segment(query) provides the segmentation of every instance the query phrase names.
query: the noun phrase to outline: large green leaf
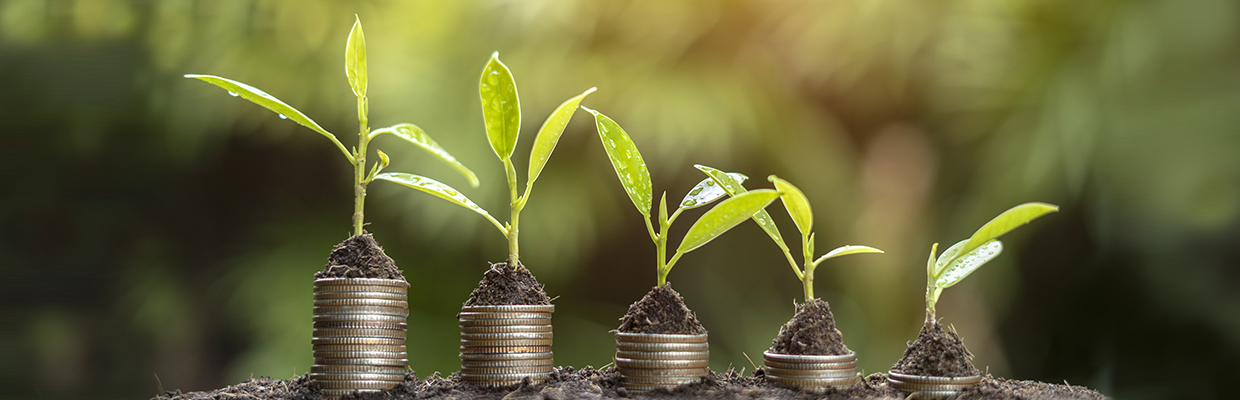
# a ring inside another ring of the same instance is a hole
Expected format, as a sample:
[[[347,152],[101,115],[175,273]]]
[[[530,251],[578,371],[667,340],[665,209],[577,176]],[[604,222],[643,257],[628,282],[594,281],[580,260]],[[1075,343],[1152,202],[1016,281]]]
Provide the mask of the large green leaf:
[[[481,76],[479,89],[484,118],[485,126],[489,141],[498,157],[502,160],[507,160],[511,157],[518,139],[521,120],[519,98],[514,79],[508,67],[499,60],[499,53],[495,52],[485,67]]]
[[[366,97],[368,83],[367,72],[366,49],[364,36],[362,26],[359,19],[355,14],[355,23],[352,28],[347,41],[345,58],[346,64],[346,73],[350,86],[357,97]]]
[[[981,227],[969,238],[967,243],[956,254],[966,254],[996,238],[1045,214],[1058,211],[1058,206],[1050,204],[1037,202],[1031,202],[1018,205],[1002,213]]]
[[[741,194],[724,201],[702,215],[690,228],[681,242],[677,250],[678,253],[686,253],[698,248],[719,236],[745,220],[750,219],[756,213],[764,208],[780,196],[780,193],[769,189],[759,189]]]
[[[692,188],[684,198],[680,204],[679,208],[684,209],[691,209],[703,206],[713,202],[728,194],[721,184],[717,183],[713,178],[707,177]],[[729,177],[736,181],[742,182],[748,179],[746,175],[738,173],[726,173]]]
[[[499,228],[506,234],[506,230],[484,209],[482,208],[455,189],[447,185],[430,178],[407,173],[383,173],[376,176],[375,179],[384,180],[422,191],[466,208],[484,216]]]
[[[323,135],[333,142],[352,163],[354,158],[341,142],[331,133],[327,131],[301,112],[262,90],[240,82],[216,76],[206,75],[187,74],[183,77],[201,80],[225,89],[233,96],[238,96],[277,113],[282,118],[290,119],[297,123]]]
[[[526,184],[527,192],[539,176],[548,161],[568,123],[580,104],[586,96],[598,89],[592,87],[581,94],[569,99],[560,105],[544,122],[536,136],[530,156],[528,175],[528,179]]]
[[[883,251],[872,247],[857,245],[846,245],[837,248],[825,254],[813,262],[814,265],[817,265],[823,261],[829,259],[852,254],[873,253],[883,253]],[[783,196],[787,196],[786,192]]]
[[[402,123],[387,127],[375,130],[370,133],[371,139],[386,133],[394,135],[416,145],[425,150],[456,169],[468,179],[472,187],[479,187],[478,177],[468,168],[458,161],[429,136],[426,132],[416,125],[407,123]]]
[[[1003,247],[1001,242],[997,240],[991,240],[967,252],[951,261],[936,279],[934,286],[940,289],[948,288],[958,283],[981,266],[998,256],[1002,251]]]
[[[945,250],[937,259],[934,264],[934,268],[931,275],[932,279],[938,279],[938,278],[946,268],[949,263],[959,254],[961,254],[960,250],[963,248],[968,241],[968,239],[964,239],[954,244]]]
[[[711,167],[702,165],[695,165],[695,167],[706,174],[723,188],[727,192],[730,197],[748,191],[742,185],[740,180],[735,179],[730,175],[733,173],[727,173]],[[782,250],[787,250],[788,248],[782,237],[780,232],[767,211],[764,209],[756,213],[753,217],[754,221],[760,226],[777,245]]]
[[[777,190],[783,194],[781,200],[796,225],[803,235],[809,235],[812,230],[813,221],[812,210],[808,200],[801,190],[793,185],[789,182],[771,174],[768,179],[774,184]]]
[[[652,183],[647,167],[640,153],[626,132],[614,121],[608,117],[594,110],[584,107],[580,107],[595,116],[598,131],[604,148],[625,190],[640,213],[645,216],[650,217],[652,203]]]

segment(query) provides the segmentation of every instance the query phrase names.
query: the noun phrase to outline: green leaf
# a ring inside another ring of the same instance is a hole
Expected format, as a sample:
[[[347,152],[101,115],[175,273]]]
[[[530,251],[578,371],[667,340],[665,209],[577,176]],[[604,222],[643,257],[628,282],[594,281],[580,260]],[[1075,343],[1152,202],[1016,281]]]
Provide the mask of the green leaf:
[[[796,225],[803,235],[809,235],[812,230],[813,221],[812,210],[807,198],[800,190],[789,182],[774,175],[767,177],[775,186],[777,190],[783,194],[781,200]]]
[[[729,173],[725,173],[717,169],[708,166],[700,165],[695,165],[695,167],[706,174],[723,188],[727,192],[729,196],[735,196],[740,193],[744,193],[748,191],[742,186],[740,181],[736,179]],[[782,237],[780,232],[767,211],[763,209],[756,213],[753,217],[754,221],[760,226],[777,245],[782,250],[787,250],[788,248]]]
[[[658,216],[661,230],[662,229],[669,226],[669,218],[667,210],[666,193],[665,191],[662,196],[660,201],[659,214]]]
[[[355,23],[352,28],[347,41],[345,58],[346,64],[346,73],[350,86],[357,97],[366,97],[368,83],[365,41],[362,26],[360,22],[360,18],[355,15]]]
[[[883,251],[872,247],[857,245],[846,245],[837,248],[831,251],[814,261],[814,265],[817,265],[823,261],[829,259],[852,254],[873,253],[883,253]]]
[[[625,190],[640,213],[646,217],[650,216],[652,204],[652,184],[647,167],[640,153],[625,131],[614,121],[608,117],[594,110],[584,107],[580,107],[595,116],[598,131],[604,148]]]
[[[691,209],[703,206],[713,202],[728,194],[723,187],[712,178],[707,177],[692,188],[684,198],[680,204],[679,208],[684,209]],[[726,175],[736,181],[742,182],[748,179],[746,175],[738,173],[727,173]]]
[[[416,125],[407,123],[402,123],[387,127],[375,130],[370,133],[371,139],[386,133],[394,135],[411,143],[425,150],[451,166],[463,175],[468,179],[472,187],[478,187],[479,183],[478,179],[472,171],[457,160],[429,136],[426,132]]]
[[[927,264],[927,271],[928,281],[933,282],[936,278],[936,259],[937,247],[938,243],[934,243],[931,250]]]
[[[1001,242],[997,240],[991,240],[958,257],[951,261],[936,279],[934,286],[941,289],[949,288],[962,280],[981,266],[998,256],[1002,251],[1003,247]]]
[[[502,160],[510,159],[518,139],[521,120],[519,98],[514,79],[508,67],[499,60],[499,53],[495,52],[485,67],[482,73],[479,87],[486,131],[491,145],[497,156]]]
[[[961,248],[957,254],[966,254],[996,238],[1045,214],[1058,211],[1058,206],[1050,204],[1037,202],[1031,202],[1018,205],[1002,213],[981,227],[969,238],[967,243]]]
[[[385,168],[390,165],[390,157],[385,153],[381,150],[376,149],[377,153],[380,158],[380,168]]]
[[[407,173],[383,173],[376,176],[376,179],[388,181],[422,191],[466,208],[486,217],[502,231],[506,234],[506,230],[484,209],[482,208],[455,189],[438,181],[425,177]]]
[[[759,189],[741,194],[724,201],[702,215],[690,228],[681,242],[677,250],[678,253],[686,253],[702,246],[742,222],[753,217],[753,215],[764,208],[780,196],[780,193],[769,189]]]
[[[277,113],[282,117],[293,121],[323,135],[333,142],[345,155],[350,162],[354,161],[353,156],[337,138],[301,112],[262,90],[246,84],[217,76],[187,74],[183,77],[202,80],[227,90],[231,95],[241,97],[252,102]]]
[[[598,89],[592,87],[581,94],[569,99],[560,105],[543,123],[535,139],[531,153],[526,188],[527,192],[539,176],[548,161],[568,123],[580,104],[586,96]]]
[[[960,249],[968,242],[968,239],[964,239],[954,244],[948,248],[939,256],[935,262],[932,274],[932,279],[937,279],[950,262],[960,253]]]

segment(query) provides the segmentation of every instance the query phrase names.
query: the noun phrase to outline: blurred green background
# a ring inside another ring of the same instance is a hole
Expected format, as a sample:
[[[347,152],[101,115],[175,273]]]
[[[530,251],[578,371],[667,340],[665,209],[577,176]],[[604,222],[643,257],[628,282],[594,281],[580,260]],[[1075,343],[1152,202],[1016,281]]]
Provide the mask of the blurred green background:
[[[897,360],[923,320],[924,261],[931,243],[952,244],[1009,206],[1032,200],[1058,203],[1062,209],[1007,237],[1008,252],[943,295],[938,314],[962,334],[979,368],[999,376],[1088,385],[1116,398],[1218,398],[1234,392],[1223,375],[1240,353],[1240,4],[1233,0],[1064,0],[614,1],[238,1],[4,0],[0,13],[0,398],[148,398],[162,389],[208,390],[264,374],[283,379],[309,371],[311,282],[333,246],[350,234],[350,165],[320,136],[182,73],[216,74],[252,84],[299,108],[350,145],[356,142],[355,104],[343,72],[343,48],[354,13],[364,22],[369,50],[371,125],[415,122],[480,176],[483,186],[472,190],[459,174],[417,149],[389,137],[373,144],[393,156],[393,170],[425,174],[457,187],[498,216],[507,214],[503,169],[485,140],[477,89],[479,71],[495,49],[516,74],[526,119],[515,161],[523,170],[534,133],[555,105],[593,85],[600,89],[583,103],[611,116],[627,129],[649,163],[656,191],[676,201],[704,176],[690,167],[697,162],[750,175],[751,189],[775,173],[802,187],[815,207],[818,249],[866,243],[888,254],[837,259],[818,269],[817,284],[865,373],[884,371]],[[556,363],[600,366],[611,362],[617,318],[655,283],[654,248],[600,147],[592,120],[578,112],[541,178],[522,220],[522,258],[556,299]],[[505,257],[505,240],[479,216],[416,191],[377,182],[367,200],[368,226],[410,281],[409,364],[421,376],[458,370],[456,313],[489,264]],[[752,370],[801,293],[778,250],[754,224],[748,223],[684,258],[668,278],[711,333],[712,367]],[[796,234],[779,204],[770,209],[787,238]]]

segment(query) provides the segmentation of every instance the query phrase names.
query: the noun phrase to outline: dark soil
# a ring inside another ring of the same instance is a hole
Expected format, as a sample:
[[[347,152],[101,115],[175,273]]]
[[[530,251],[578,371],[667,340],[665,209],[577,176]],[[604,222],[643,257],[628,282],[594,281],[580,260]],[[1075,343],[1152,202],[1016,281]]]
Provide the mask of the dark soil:
[[[973,355],[969,352],[956,332],[944,330],[940,324],[935,323],[932,329],[923,327],[915,341],[909,344],[902,358],[892,367],[892,371],[907,374],[930,376],[956,377],[977,375],[981,372],[975,368],[971,362]]]
[[[336,246],[331,252],[325,269],[316,273],[314,278],[376,278],[405,280],[402,273],[368,232],[361,235],[350,237]]]
[[[704,334],[708,332],[697,319],[695,315],[684,303],[683,299],[679,293],[672,289],[669,282],[662,286],[655,287],[640,300],[632,304],[622,319],[622,325],[616,330],[626,333],[685,334]]]
[[[836,328],[832,313],[827,303],[819,299],[813,299],[804,304],[797,304],[797,312],[791,320],[781,327],[779,334],[773,342],[770,351],[774,353],[798,355],[845,355],[853,352],[843,344],[841,332]]]
[[[550,299],[537,279],[522,265],[518,264],[517,269],[510,268],[508,262],[491,264],[490,269],[484,273],[484,277],[465,304],[466,306],[487,305],[551,305]]]
[[[617,399],[628,398],[689,399],[851,400],[904,400],[903,396],[887,384],[886,375],[881,373],[869,375],[852,387],[830,389],[820,394],[806,393],[765,383],[760,371],[751,376],[732,370],[703,377],[700,382],[682,386],[670,391],[658,390],[642,395],[631,394],[620,384],[620,377],[614,368],[598,370],[588,366],[579,370],[569,367],[557,367],[545,382],[535,384],[528,382],[504,388],[482,388],[461,382],[457,373],[442,378],[438,373],[420,381],[412,371],[407,372],[405,380],[394,388],[380,393],[358,393],[343,397],[347,400],[399,400],[432,399],[461,400],[469,399],[508,400]],[[258,379],[215,391],[183,394],[179,391],[157,396],[152,400],[220,400],[225,399],[302,400],[321,400],[321,391],[309,381],[308,374],[289,380]],[[979,387],[965,390],[958,400],[994,399],[999,400],[1079,399],[1086,400],[1107,399],[1099,393],[1082,387],[1023,381],[1013,381],[986,376]]]

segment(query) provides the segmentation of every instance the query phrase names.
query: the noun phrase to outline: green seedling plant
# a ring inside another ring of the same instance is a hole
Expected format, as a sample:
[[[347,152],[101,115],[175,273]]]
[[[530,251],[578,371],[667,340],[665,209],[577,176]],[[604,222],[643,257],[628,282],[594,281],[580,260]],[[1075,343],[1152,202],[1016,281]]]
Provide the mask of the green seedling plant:
[[[1018,205],[1002,213],[982,226],[969,238],[956,243],[936,258],[938,243],[933,244],[927,263],[926,314],[925,327],[932,328],[936,320],[936,304],[943,290],[955,285],[986,263],[998,256],[1003,251],[1003,244],[997,238],[1016,228],[1046,214],[1058,211],[1058,206],[1046,203],[1031,202]]]
[[[669,228],[683,211],[707,205],[723,197],[725,193],[709,178],[696,185],[684,198],[677,209],[669,216],[667,211],[666,192],[661,196],[658,213],[659,228],[657,233],[651,221],[652,201],[652,183],[646,164],[628,134],[613,120],[597,111],[582,107],[595,117],[597,129],[606,152],[623,187],[645,222],[649,234],[656,247],[657,261],[657,282],[660,287],[665,285],[667,275],[684,254],[699,248],[762,210],[781,195],[778,191],[767,189],[754,190],[723,201],[706,212],[689,228],[670,260],[667,259],[667,239]],[[740,174],[732,174],[731,179],[742,181],[747,178]]]
[[[514,78],[508,67],[500,61],[498,52],[494,52],[482,72],[479,88],[487,138],[492,148],[504,166],[510,194],[510,222],[502,224],[482,208],[455,190],[428,182],[423,178],[407,174],[393,173],[380,174],[377,178],[387,180],[429,192],[451,202],[476,212],[486,218],[508,239],[509,247],[508,265],[515,269],[519,267],[519,216],[528,201],[533,185],[543,170],[572,116],[584,98],[595,91],[593,87],[563,102],[544,122],[535,138],[530,157],[527,179],[523,194],[519,194],[516,170],[511,158],[518,140],[521,120],[519,97]]]
[[[231,96],[243,98],[277,113],[281,119],[289,119],[322,135],[334,143],[354,168],[353,182],[354,186],[355,204],[352,220],[354,236],[361,235],[363,231],[365,198],[368,184],[377,179],[392,180],[386,177],[391,173],[378,174],[390,164],[390,157],[381,150],[375,149],[380,161],[371,164],[369,173],[366,168],[368,151],[371,141],[384,134],[390,134],[418,146],[455,169],[467,178],[473,187],[477,187],[479,183],[475,174],[446,151],[418,126],[406,122],[371,131],[368,125],[367,70],[367,58],[363,31],[360,19],[356,19],[346,43],[345,70],[348,82],[357,99],[357,110],[359,123],[358,144],[349,150],[338,138],[300,111],[271,95],[255,87],[219,76],[188,74],[184,77],[205,81],[228,91]],[[408,181],[418,181],[419,185],[405,185],[442,197],[459,197],[455,190],[432,179],[410,174],[399,174],[404,178],[400,183]]]

